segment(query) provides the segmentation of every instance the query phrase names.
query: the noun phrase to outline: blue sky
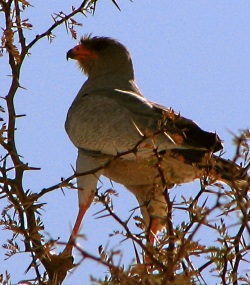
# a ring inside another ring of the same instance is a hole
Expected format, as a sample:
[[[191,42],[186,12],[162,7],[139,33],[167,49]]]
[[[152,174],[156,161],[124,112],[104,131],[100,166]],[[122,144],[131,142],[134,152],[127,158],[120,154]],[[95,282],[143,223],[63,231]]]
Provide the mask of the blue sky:
[[[179,111],[183,116],[193,119],[205,130],[216,131],[224,142],[226,158],[232,158],[234,151],[231,132],[238,134],[239,130],[249,128],[250,82],[250,1],[191,1],[147,1],[137,0],[133,1],[118,1],[122,11],[118,11],[111,1],[98,1],[95,15],[77,16],[76,19],[84,25],[77,28],[78,36],[88,33],[99,36],[109,36],[117,39],[127,46],[132,56],[138,86],[147,98]],[[77,43],[65,31],[65,27],[61,26],[54,32],[56,36],[51,45],[46,39],[41,40],[31,51],[23,66],[21,83],[27,90],[19,90],[16,99],[16,113],[28,115],[17,122],[17,144],[20,154],[29,165],[42,168],[41,171],[27,173],[25,177],[25,187],[34,191],[38,191],[45,187],[51,186],[72,173],[71,166],[75,164],[76,150],[69,140],[64,130],[64,123],[67,111],[76,94],[86,78],[77,67],[74,61],[66,62],[66,52]],[[75,191],[65,189],[64,195],[59,189],[43,198],[46,203],[44,214],[47,237],[60,238],[66,242],[78,210],[77,195]],[[108,236],[112,231],[120,228],[109,219],[96,220],[93,216],[101,207],[93,204],[84,221],[82,231],[86,236],[86,241],[79,241],[84,248],[95,254],[99,245],[119,246],[120,238],[110,241]],[[71,5],[77,6],[77,1],[40,1],[24,13],[24,18],[28,18],[34,27],[32,31],[26,31],[28,42],[37,34],[44,32],[53,22],[50,15],[54,12],[69,12]],[[84,261],[82,266],[76,269],[73,275],[69,276],[65,284],[89,284],[89,274],[100,276],[104,276],[105,269],[99,265]],[[117,214],[124,218],[128,217],[131,209],[137,206],[135,198],[122,187],[115,184],[115,188],[119,193],[119,197],[114,200]],[[3,263],[3,250],[0,249],[0,271],[7,269],[12,273],[14,283],[18,281],[17,277],[25,270],[28,264],[21,265],[19,256]],[[0,95],[5,96],[9,86],[7,58],[5,55],[0,61]],[[187,196],[194,196],[199,186],[196,182],[177,188]],[[125,263],[129,264],[133,256],[132,245],[127,241],[122,244]],[[107,180],[103,180],[102,190],[112,187]],[[3,27],[3,20],[0,16],[0,26]]]

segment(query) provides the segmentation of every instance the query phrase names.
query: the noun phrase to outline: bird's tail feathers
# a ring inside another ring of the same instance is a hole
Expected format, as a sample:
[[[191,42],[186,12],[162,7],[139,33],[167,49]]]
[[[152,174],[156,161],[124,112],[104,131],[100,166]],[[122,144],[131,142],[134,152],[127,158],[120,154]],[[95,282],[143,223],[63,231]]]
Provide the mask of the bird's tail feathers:
[[[213,155],[213,156],[210,163],[209,164],[209,168],[211,168],[212,177],[214,172],[215,176],[215,180],[219,180],[233,188],[241,190],[250,190],[250,177],[248,174],[249,167],[244,168],[237,164],[233,161],[221,158],[221,157]]]

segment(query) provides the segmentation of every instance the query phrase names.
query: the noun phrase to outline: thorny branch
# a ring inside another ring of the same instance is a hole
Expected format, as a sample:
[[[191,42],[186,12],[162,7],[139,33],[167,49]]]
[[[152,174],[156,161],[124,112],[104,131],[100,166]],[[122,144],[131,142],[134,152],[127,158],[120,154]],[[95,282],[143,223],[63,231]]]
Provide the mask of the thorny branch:
[[[241,273],[241,266],[249,260],[250,248],[246,241],[250,237],[249,216],[249,197],[247,191],[240,191],[235,183],[232,170],[232,189],[222,189],[219,184],[214,187],[208,171],[201,183],[201,189],[195,198],[185,199],[181,203],[172,198],[160,166],[161,157],[155,148],[156,166],[162,179],[162,184],[166,186],[165,196],[168,207],[168,212],[165,218],[167,232],[159,237],[154,247],[147,243],[149,233],[143,229],[143,234],[133,234],[128,225],[130,218],[124,222],[114,211],[111,198],[112,192],[107,191],[103,194],[97,193],[97,200],[102,204],[107,215],[112,217],[123,230],[121,234],[123,238],[129,239],[141,249],[149,258],[151,262],[151,267],[140,264],[131,266],[126,272],[121,266],[114,265],[114,257],[117,253],[100,251],[100,257],[93,256],[74,243],[75,249],[81,253],[82,259],[91,259],[109,268],[110,274],[107,282],[95,280],[95,284],[184,284],[204,284],[203,272],[207,269],[216,273],[223,284],[250,284],[250,277]],[[51,251],[55,245],[61,243],[54,241],[45,241],[43,236],[44,228],[39,212],[43,205],[38,199],[52,191],[62,188],[75,188],[73,181],[77,176],[92,174],[106,167],[111,161],[100,167],[84,173],[76,173],[52,186],[43,189],[38,193],[23,190],[23,178],[24,172],[36,169],[23,163],[18,151],[15,140],[16,120],[20,115],[16,114],[14,100],[18,90],[21,86],[19,80],[22,65],[31,48],[44,37],[53,38],[52,32],[64,22],[73,36],[75,36],[74,25],[79,25],[72,17],[79,13],[94,12],[97,0],[85,0],[69,14],[59,13],[54,15],[54,23],[44,32],[38,35],[27,45],[23,28],[32,28],[31,24],[22,19],[23,10],[31,5],[25,0],[0,0],[1,10],[5,17],[5,25],[3,29],[2,44],[0,51],[7,50],[12,79],[8,93],[4,99],[7,106],[7,124],[3,123],[0,132],[0,142],[5,154],[0,159],[0,199],[7,199],[9,204],[3,210],[0,224],[13,233],[13,237],[3,246],[8,252],[6,256],[10,257],[21,250],[15,241],[17,236],[21,235],[24,239],[24,250],[31,253],[31,262],[26,271],[33,268],[36,276],[33,281],[27,280],[26,284],[62,284],[68,271],[74,267],[73,258],[62,254],[52,254]],[[234,162],[243,159],[243,166],[246,174],[250,165],[248,140],[250,136],[246,130],[239,136],[235,136],[236,150]],[[206,246],[200,241],[196,241],[195,237],[205,226],[215,237],[215,246]],[[174,224],[173,213],[177,211],[181,211],[187,214],[187,219],[180,224]],[[118,154],[113,160],[129,153],[136,153],[139,146],[149,136],[142,136],[142,140],[132,149],[124,153]],[[194,259],[203,255],[205,263],[195,266]],[[230,224],[226,219],[231,214],[237,218],[235,224]],[[5,277],[0,274],[0,282],[9,282],[10,277],[6,272]],[[216,197],[213,205],[208,206],[207,200]],[[237,230],[230,234],[230,227]],[[41,270],[40,263],[44,265],[45,271]],[[118,7],[116,1],[111,1]],[[213,214],[217,217],[212,219]]]
[[[78,8],[74,8],[72,12],[66,15],[64,15],[61,17],[60,18],[62,19],[56,19],[54,24],[50,27],[44,32],[40,34],[37,35],[27,46],[27,50],[29,50],[36,42],[45,37],[52,35],[52,33],[56,28],[62,24],[67,22],[70,19],[77,14],[81,13],[84,14],[84,12],[89,10],[90,9],[91,9],[93,3],[97,2],[96,1],[84,0],[80,5]]]
[[[51,247],[49,243],[45,243],[42,235],[43,225],[38,215],[42,205],[37,202],[42,195],[33,193],[29,191],[25,191],[23,187],[23,176],[25,171],[37,169],[23,163],[18,153],[15,137],[16,125],[16,119],[21,116],[16,114],[14,100],[19,88],[21,88],[20,81],[21,68],[25,58],[28,54],[31,48],[41,39],[47,36],[51,39],[53,31],[63,23],[70,28],[71,36],[77,36],[73,25],[79,25],[73,18],[76,14],[88,12],[92,13],[95,6],[95,0],[85,0],[76,8],[72,7],[72,12],[68,14],[60,13],[54,18],[55,23],[49,27],[46,31],[36,36],[30,43],[26,45],[26,38],[24,32],[24,28],[30,28],[33,26],[21,17],[24,10],[31,6],[29,2],[25,0],[0,0],[0,12],[3,13],[5,20],[5,26],[2,27],[3,33],[1,38],[0,55],[3,55],[3,50],[7,51],[11,73],[11,83],[7,95],[3,98],[6,102],[7,118],[6,123],[3,123],[0,131],[1,137],[0,141],[2,148],[7,152],[1,159],[0,175],[1,198],[7,198],[10,204],[3,210],[1,224],[13,231],[13,237],[5,248],[13,248],[14,241],[20,233],[24,238],[25,251],[31,253],[32,262],[27,270],[34,267],[36,274],[35,284],[61,284],[65,277],[68,270],[72,268],[73,262],[70,257],[52,256],[50,252]],[[41,274],[38,266],[41,261],[46,270],[46,274]],[[9,256],[20,250],[17,245],[15,251],[11,250]],[[13,215],[7,213],[12,209]]]

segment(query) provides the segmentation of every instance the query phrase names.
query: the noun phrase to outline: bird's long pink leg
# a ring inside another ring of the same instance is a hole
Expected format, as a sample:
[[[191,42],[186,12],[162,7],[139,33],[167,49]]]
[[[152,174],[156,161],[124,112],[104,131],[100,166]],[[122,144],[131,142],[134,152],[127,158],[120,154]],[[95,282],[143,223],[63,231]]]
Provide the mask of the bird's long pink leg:
[[[64,250],[64,253],[69,255],[72,253],[72,249],[74,245],[74,241],[77,236],[78,233],[84,216],[86,212],[90,206],[91,203],[93,199],[91,196],[87,202],[87,203],[79,205],[79,209],[77,217],[71,234],[66,246]]]
[[[71,234],[66,246],[64,250],[64,252],[70,255],[71,254],[74,243],[74,241],[78,233],[84,216],[88,208],[88,207],[84,205],[80,205],[79,210],[74,226]]]
[[[149,242],[153,247],[156,238],[157,232],[158,234],[159,219],[156,218],[152,220],[150,228],[149,237]],[[145,262],[146,264],[150,264],[151,262],[150,256],[147,253],[145,256]],[[148,267],[151,268],[151,266]]]
[[[88,208],[89,207],[87,207],[83,205],[82,204],[79,208],[79,210],[76,221],[74,227],[72,231],[72,236],[76,237],[79,231],[83,218]]]
[[[159,219],[155,218],[155,220],[154,218],[151,224],[149,236],[149,240],[152,245],[153,245],[157,234],[158,233]]]

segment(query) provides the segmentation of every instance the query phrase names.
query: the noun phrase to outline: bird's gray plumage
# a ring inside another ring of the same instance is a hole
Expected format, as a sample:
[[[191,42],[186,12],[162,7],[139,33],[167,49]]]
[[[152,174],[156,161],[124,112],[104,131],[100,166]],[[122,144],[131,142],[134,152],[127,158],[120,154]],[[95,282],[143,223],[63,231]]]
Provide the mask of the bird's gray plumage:
[[[166,187],[171,187],[176,184],[186,183],[202,177],[204,167],[213,167],[217,172],[218,179],[230,183],[230,181],[225,181],[229,176],[224,173],[224,164],[232,163],[215,156],[212,154],[222,149],[222,145],[217,135],[213,133],[204,131],[194,122],[175,113],[170,109],[149,101],[141,93],[135,83],[133,67],[129,52],[123,45],[110,38],[87,37],[82,39],[78,47],[68,52],[67,57],[75,58],[88,77],[69,109],[65,126],[70,139],[78,149],[77,172],[81,173],[102,167],[104,168],[94,173],[78,177],[79,197],[79,203],[84,204],[89,198],[94,196],[99,176],[104,175],[117,182],[122,184],[135,194],[140,204],[145,221],[148,226],[150,217],[164,216],[166,212],[166,205],[163,193]],[[213,159],[213,165],[209,166],[209,159]],[[164,176],[164,180],[159,172],[159,167]],[[158,229],[162,228],[160,222]]]

